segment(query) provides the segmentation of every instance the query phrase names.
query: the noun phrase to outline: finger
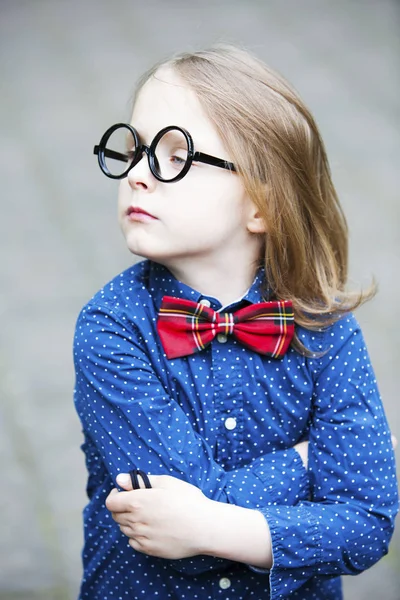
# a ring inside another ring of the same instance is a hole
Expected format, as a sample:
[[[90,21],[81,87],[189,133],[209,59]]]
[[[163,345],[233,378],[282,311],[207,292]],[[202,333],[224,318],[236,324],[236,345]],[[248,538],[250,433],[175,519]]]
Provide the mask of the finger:
[[[105,505],[107,509],[111,512],[119,513],[122,512],[129,512],[132,508],[130,500],[130,494],[133,492],[120,492],[114,488],[110,493],[106,499]]]
[[[121,512],[123,513],[112,512],[111,515],[113,519],[117,524],[126,526],[131,525],[135,522],[132,518],[133,517],[132,513]]]
[[[114,506],[115,506],[116,495],[119,493],[117,489],[115,488],[113,488],[109,494],[106,499],[105,504],[108,510],[113,511],[111,510],[115,510]]]
[[[130,475],[126,473],[121,473],[117,476],[116,480],[117,484],[122,488],[127,491],[129,491],[133,489],[132,487],[132,483]]]
[[[135,550],[140,552],[142,551],[140,547],[140,545],[135,538],[129,538],[128,544]]]
[[[130,523],[128,524],[123,524],[119,526],[120,529],[123,534],[130,538],[134,538],[138,540],[144,540],[146,537],[146,528],[143,524],[139,523]]]
[[[143,538],[140,538],[130,537],[128,541],[129,545],[136,551],[144,553],[149,554],[148,549],[146,552],[145,547],[145,546],[143,542]]]
[[[393,435],[391,437],[393,448],[394,449],[396,449],[398,444],[397,438]]]
[[[134,533],[131,527],[124,525],[120,525],[120,530],[126,537],[131,538],[134,536]]]
[[[134,489],[145,489],[146,487],[145,481],[142,478],[147,476],[151,487],[153,487],[151,481],[152,477],[143,472],[143,476],[140,471],[136,471],[138,472],[137,481],[139,488],[133,488],[132,482],[132,478],[130,473],[121,473],[117,475],[116,479],[116,483],[122,488],[126,491],[130,491]]]
[[[160,488],[167,487],[168,479],[170,479],[170,477],[165,475],[148,475],[148,478],[150,482],[152,488]]]
[[[152,488],[150,477],[147,473],[141,470],[133,470],[135,471],[129,473],[129,475],[132,476],[132,473],[135,473],[134,479],[131,477],[133,485],[134,490],[141,489],[148,489]]]

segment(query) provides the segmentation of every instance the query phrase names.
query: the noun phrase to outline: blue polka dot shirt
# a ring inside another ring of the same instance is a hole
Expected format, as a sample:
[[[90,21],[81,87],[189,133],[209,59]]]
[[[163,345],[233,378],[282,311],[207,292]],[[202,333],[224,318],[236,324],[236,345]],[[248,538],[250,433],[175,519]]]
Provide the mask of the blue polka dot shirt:
[[[325,330],[310,331],[297,327],[298,336],[315,357],[303,357],[291,347],[282,360],[267,358],[241,346],[232,336],[218,336],[206,349],[191,356],[167,360],[156,330],[157,313],[164,294],[202,302],[219,311],[222,307],[217,299],[202,294],[177,281],[166,268],[146,260],[126,270],[103,288],[85,305],[78,318],[74,342],[74,358],[76,374],[75,403],[84,433],[83,449],[88,471],[87,491],[89,502],[84,510],[83,579],[79,598],[95,600],[174,599],[254,599],[341,600],[340,574],[356,574],[371,566],[387,552],[398,504],[394,459],[389,430],[362,334],[355,318],[349,314]],[[179,560],[154,558],[134,551],[104,505],[118,474],[138,467],[150,474],[167,474],[197,485],[209,498],[261,511],[268,523],[272,536],[273,566],[269,572],[219,558],[200,556]],[[261,269],[246,296],[224,309],[231,311],[262,300],[261,289],[263,274]],[[293,446],[301,440],[309,440],[309,462],[307,471]]]

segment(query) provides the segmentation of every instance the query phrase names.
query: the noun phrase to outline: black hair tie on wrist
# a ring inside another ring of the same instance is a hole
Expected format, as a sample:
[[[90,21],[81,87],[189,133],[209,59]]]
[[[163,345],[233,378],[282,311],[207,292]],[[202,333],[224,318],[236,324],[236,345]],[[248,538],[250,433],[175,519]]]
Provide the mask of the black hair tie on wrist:
[[[150,481],[146,473],[143,471],[139,469],[134,469],[129,472],[131,479],[133,491],[134,490],[140,489],[140,485],[138,477],[139,476],[141,477],[145,486],[145,488],[149,489],[152,487],[150,483]]]

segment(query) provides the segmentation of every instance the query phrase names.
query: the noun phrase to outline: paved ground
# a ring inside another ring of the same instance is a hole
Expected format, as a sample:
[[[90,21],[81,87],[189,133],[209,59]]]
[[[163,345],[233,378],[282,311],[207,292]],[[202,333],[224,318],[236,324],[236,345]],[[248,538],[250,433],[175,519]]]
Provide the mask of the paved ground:
[[[392,428],[400,436],[396,370],[400,360],[398,326],[393,317],[400,300],[399,271],[399,166],[400,150],[399,127],[399,4],[394,0],[314,0],[264,1],[250,0],[155,1],[115,0],[0,0],[0,179],[1,183],[0,260],[0,449],[2,492],[0,496],[0,600],[74,600],[80,576],[81,520],[85,481],[79,424],[72,405],[73,374],[70,350],[75,318],[82,304],[106,281],[130,263],[115,222],[116,185],[102,177],[90,149],[108,125],[129,116],[129,99],[135,80],[142,70],[172,51],[203,45],[219,39],[244,43],[285,74],[296,86],[314,112],[325,137],[337,186],[348,214],[352,235],[352,271],[356,280],[366,283],[372,272],[379,279],[381,304],[376,300],[360,312]],[[369,572],[346,582],[346,600],[400,599],[400,532],[396,534],[389,556]]]

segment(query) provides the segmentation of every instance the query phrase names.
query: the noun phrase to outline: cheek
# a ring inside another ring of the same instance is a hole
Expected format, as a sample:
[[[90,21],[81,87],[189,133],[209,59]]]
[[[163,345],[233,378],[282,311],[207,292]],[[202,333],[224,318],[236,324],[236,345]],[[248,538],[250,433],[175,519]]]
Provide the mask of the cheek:
[[[202,170],[194,171],[193,176],[189,180],[189,176],[177,184],[183,187],[178,191],[182,201],[190,204],[197,213],[211,213],[215,212],[219,214],[226,213],[233,211],[240,213],[246,196],[243,187],[240,181],[236,176],[224,171],[219,172],[218,168],[209,167],[210,172],[200,171]]]
[[[215,229],[234,229],[242,226],[244,222],[244,216],[245,198],[241,189],[234,185],[222,185],[220,184],[205,190],[199,202],[198,210],[200,214],[198,218],[202,217],[204,220],[213,221]]]
[[[199,242],[203,245],[217,243],[223,240],[239,239],[238,236],[242,237],[246,230],[241,199],[225,195],[216,195],[213,190],[203,190],[196,192],[186,199],[186,204],[173,220],[171,230],[176,237],[184,238],[190,246]]]
[[[120,226],[123,226],[124,218],[125,218],[127,209],[131,203],[132,197],[131,189],[126,178],[120,182],[118,190],[117,203],[117,216]]]
[[[118,193],[118,209],[119,213],[124,207],[125,209],[128,202],[130,194],[130,187],[127,178],[124,179],[119,182]]]

